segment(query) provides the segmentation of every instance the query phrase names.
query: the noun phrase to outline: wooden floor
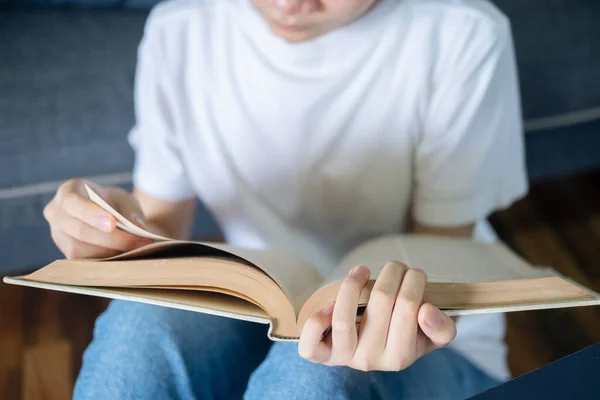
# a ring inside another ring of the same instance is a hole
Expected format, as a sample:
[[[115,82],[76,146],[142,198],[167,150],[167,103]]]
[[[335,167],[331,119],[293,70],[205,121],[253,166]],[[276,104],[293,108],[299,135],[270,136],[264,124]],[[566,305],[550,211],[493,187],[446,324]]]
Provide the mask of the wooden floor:
[[[106,301],[96,298],[8,286],[0,283],[0,399],[68,399],[81,362],[82,351],[91,339],[94,319],[106,307]],[[494,215],[491,220],[503,240],[532,262],[539,265],[550,265],[579,282],[600,291],[600,171],[592,173],[533,185],[529,196],[506,211]],[[519,375],[592,344],[600,342],[600,307],[559,310],[512,313],[508,315],[507,341],[510,349],[509,360],[513,375]]]
[[[508,210],[492,216],[491,221],[498,233],[505,242],[535,265],[551,266],[580,283],[600,292],[600,170],[587,174],[533,185],[528,196]],[[508,314],[508,330],[506,339],[510,350],[509,360],[513,375],[519,375],[591,345],[600,342],[600,306],[573,309],[512,313]]]

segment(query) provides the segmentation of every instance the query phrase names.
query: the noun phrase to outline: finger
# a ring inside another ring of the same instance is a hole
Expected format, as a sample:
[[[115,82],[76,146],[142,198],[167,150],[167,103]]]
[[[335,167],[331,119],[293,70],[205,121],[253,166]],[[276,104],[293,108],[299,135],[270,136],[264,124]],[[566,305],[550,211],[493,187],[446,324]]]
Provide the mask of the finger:
[[[87,224],[108,233],[112,232],[116,230],[116,219],[100,207],[81,195],[77,191],[72,191],[67,193],[63,196],[60,208],[66,213],[71,216],[86,223]]]
[[[332,325],[332,316],[334,308],[334,303],[316,313],[308,319],[303,328],[299,342],[299,354],[304,358],[310,361],[318,363],[324,363],[329,360],[331,353],[331,340],[323,340],[323,334]]]
[[[90,225],[83,221],[66,214],[60,220],[59,224],[56,228],[68,236],[81,242],[121,252],[127,251],[152,243],[150,239],[141,238],[123,231],[119,230],[109,233],[104,232]]]
[[[359,335],[359,341],[357,353],[369,354],[382,352],[386,344],[392,312],[403,278],[408,268],[404,264],[397,262],[390,262],[385,265],[375,283],[371,292],[368,304],[362,319]]]
[[[351,270],[349,274],[340,287],[333,313],[332,322],[332,351],[331,362],[336,365],[340,364],[347,365],[354,355],[356,349],[358,337],[357,336],[356,321],[359,296],[368,281],[370,276],[370,271],[366,266],[360,265]]]
[[[417,316],[422,302],[427,279],[426,275],[423,271],[416,269],[408,269],[405,274],[395,302],[391,320],[386,349],[386,357],[391,357],[390,363],[398,363],[405,367],[407,363],[412,363],[416,357],[417,350],[418,326]]]
[[[419,309],[418,316],[418,322],[423,334],[430,340],[426,350],[428,352],[448,345],[455,338],[457,333],[455,321],[436,307],[430,304],[425,304]]]
[[[120,252],[102,247],[82,242],[69,236],[64,233],[53,231],[52,236],[57,246],[67,259],[78,259],[101,258],[111,257],[118,254]]]
[[[43,210],[43,215],[44,217],[50,225],[55,221],[54,217],[57,211],[58,207],[57,205],[56,196],[48,203],[47,203]]]

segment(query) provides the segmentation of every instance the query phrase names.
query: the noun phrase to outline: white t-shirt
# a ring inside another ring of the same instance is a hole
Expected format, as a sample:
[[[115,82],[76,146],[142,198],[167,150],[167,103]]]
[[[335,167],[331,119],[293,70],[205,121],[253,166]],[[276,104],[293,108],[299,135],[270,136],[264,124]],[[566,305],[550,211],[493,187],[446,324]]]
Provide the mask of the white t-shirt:
[[[129,138],[136,152],[134,184],[145,192],[160,199],[177,200],[198,196],[215,216],[230,244],[258,248],[272,247],[299,252],[327,272],[345,251],[369,238],[404,230],[409,212],[420,223],[437,226],[459,225],[483,220],[491,211],[508,205],[527,191],[518,86],[509,21],[488,2],[473,0],[382,0],[371,12],[350,25],[307,42],[292,44],[274,35],[248,0],[174,0],[156,7],[149,18],[139,52],[135,98],[137,123]],[[457,339],[450,345],[494,377],[507,378],[503,314],[459,318]],[[479,224],[475,236],[484,240],[486,226]]]

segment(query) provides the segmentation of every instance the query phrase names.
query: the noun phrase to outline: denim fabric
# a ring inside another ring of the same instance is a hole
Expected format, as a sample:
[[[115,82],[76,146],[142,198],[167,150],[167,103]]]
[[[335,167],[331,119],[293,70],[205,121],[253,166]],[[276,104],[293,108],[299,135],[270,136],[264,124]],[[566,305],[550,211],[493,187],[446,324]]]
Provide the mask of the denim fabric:
[[[457,354],[446,348],[429,354],[402,372],[363,372],[343,367],[329,367],[309,362],[299,357],[296,343],[271,343],[266,336],[266,326],[212,316],[130,302],[115,301],[97,321],[93,341],[85,352],[82,369],[76,383],[73,399],[162,399],[268,399],[304,400],[353,399],[398,399],[443,400],[464,399],[499,384]]]

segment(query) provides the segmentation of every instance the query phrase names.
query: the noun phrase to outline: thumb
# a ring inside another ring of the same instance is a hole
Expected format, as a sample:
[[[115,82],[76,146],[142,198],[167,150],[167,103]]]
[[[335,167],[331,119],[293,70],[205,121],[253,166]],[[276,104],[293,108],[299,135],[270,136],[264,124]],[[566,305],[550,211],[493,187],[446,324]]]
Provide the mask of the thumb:
[[[146,228],[146,224],[144,214],[136,198],[131,194],[123,190],[118,189],[113,191],[111,194],[111,199],[114,204],[114,206],[119,212],[124,217],[136,225],[142,228]]]
[[[424,334],[429,338],[433,349],[443,347],[449,344],[456,336],[456,325],[453,319],[431,304],[424,304],[419,308],[418,319],[419,325]]]

